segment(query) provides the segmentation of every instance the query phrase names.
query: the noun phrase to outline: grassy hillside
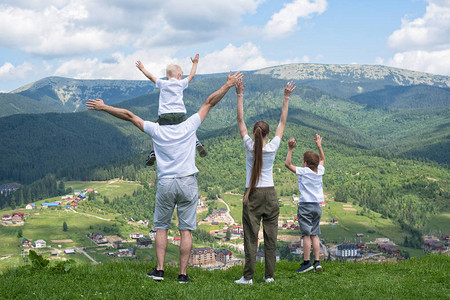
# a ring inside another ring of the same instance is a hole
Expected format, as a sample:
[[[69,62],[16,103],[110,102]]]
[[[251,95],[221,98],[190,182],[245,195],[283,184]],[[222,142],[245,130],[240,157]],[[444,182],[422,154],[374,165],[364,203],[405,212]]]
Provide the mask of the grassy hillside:
[[[242,267],[234,267],[225,271],[203,271],[197,268],[189,268],[188,273],[193,281],[186,284],[180,284],[176,281],[177,269],[168,265],[166,269],[164,282],[156,282],[146,276],[152,265],[139,263],[109,263],[98,265],[81,265],[73,267],[66,273],[49,270],[30,270],[25,268],[11,269],[1,275],[0,292],[5,298],[20,299],[142,299],[154,298],[161,299],[363,299],[448,299],[449,291],[448,283],[450,279],[449,268],[450,260],[449,256],[428,256],[419,260],[410,260],[393,264],[368,264],[332,262],[323,264],[324,271],[320,273],[297,274],[298,263],[290,263],[283,261],[277,264],[274,283],[263,283],[264,268],[262,264],[257,264],[253,286],[236,285],[233,281],[242,276]]]
[[[38,102],[32,99],[21,95],[6,93],[0,93],[0,108],[1,106],[0,114],[0,118],[3,117],[16,114],[37,114],[49,112],[56,112],[57,110],[53,108],[42,103],[38,103]]]

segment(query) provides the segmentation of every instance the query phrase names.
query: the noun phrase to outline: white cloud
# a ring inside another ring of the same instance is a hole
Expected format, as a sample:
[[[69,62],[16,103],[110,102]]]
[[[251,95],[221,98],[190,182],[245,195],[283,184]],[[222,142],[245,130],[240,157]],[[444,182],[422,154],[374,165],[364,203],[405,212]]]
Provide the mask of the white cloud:
[[[146,80],[144,76],[135,66],[136,60],[141,60],[146,69],[158,77],[164,77],[167,65],[172,64],[177,64],[181,66],[185,74],[188,74],[192,65],[190,57],[178,58],[174,58],[174,52],[169,48],[153,51],[138,51],[129,55],[118,53],[113,54],[110,59],[101,61],[97,58],[72,59],[64,62],[55,70],[54,75],[82,79],[123,79]],[[278,61],[265,59],[263,55],[258,47],[251,43],[247,43],[237,47],[231,44],[227,45],[224,49],[211,52],[200,58],[197,74],[219,73],[231,71],[254,70],[270,66],[291,63],[301,60],[299,59]],[[310,59],[306,56],[301,59],[304,61]]]
[[[5,62],[1,67],[0,65],[0,80],[8,80],[21,79],[26,77],[33,69],[32,65],[26,62],[20,65],[16,66],[9,62]]]
[[[273,15],[270,20],[265,27],[265,36],[270,39],[277,38],[282,38],[287,36],[296,30],[298,26],[297,25],[299,18],[308,18],[312,15],[316,13],[321,14],[326,10],[327,6],[327,0],[295,0],[292,2],[284,5],[283,9]]]
[[[450,75],[450,49],[446,50],[438,51],[424,51],[420,50],[416,51],[408,51],[404,52],[396,53],[393,58],[389,60],[388,65],[395,67],[408,69],[431,73],[435,74]]]
[[[393,32],[388,39],[388,45],[393,48],[401,51],[422,50],[434,51],[446,49],[450,47],[450,1],[444,1],[428,0],[429,3],[426,9],[425,15],[421,18],[417,18],[411,21],[403,18],[401,28]]]
[[[0,28],[7,28],[0,32],[0,46],[24,51],[30,53],[50,57],[69,57],[75,55],[81,55],[104,51],[113,51],[121,47],[127,48],[146,47],[152,48],[183,45],[203,42],[215,39],[241,21],[241,15],[254,13],[262,0],[238,0],[234,1],[208,0],[179,1],[173,0],[160,1],[152,0],[143,1],[133,0],[128,1],[114,0],[110,1],[68,0],[30,1],[16,1],[6,0],[0,7]]]
[[[264,58],[259,48],[255,45],[249,42],[237,47],[231,44],[227,45],[224,49],[207,54],[203,59],[200,59],[199,68],[201,67],[202,73],[215,73],[233,71],[254,70],[270,66],[284,64],[293,62],[292,60],[276,61]]]
[[[427,0],[428,4],[424,16],[413,20],[403,19],[401,28],[393,32],[388,39],[388,46],[399,51],[388,62],[389,65],[397,67],[439,74],[450,75],[450,0]]]

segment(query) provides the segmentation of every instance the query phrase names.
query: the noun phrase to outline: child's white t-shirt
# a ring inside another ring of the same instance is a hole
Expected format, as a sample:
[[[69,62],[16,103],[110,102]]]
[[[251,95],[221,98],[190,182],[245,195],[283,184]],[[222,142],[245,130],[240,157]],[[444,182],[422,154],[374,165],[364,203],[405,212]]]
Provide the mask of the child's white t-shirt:
[[[187,88],[189,82],[187,76],[185,79],[179,80],[175,78],[171,78],[168,80],[158,79],[155,84],[156,88],[160,88],[158,115],[169,113],[186,113],[186,109],[183,100],[183,90]]]
[[[298,182],[299,189],[300,193],[300,202],[324,202],[323,188],[323,184],[322,177],[326,169],[320,164],[317,169],[317,174],[312,171],[309,167],[296,167],[296,175],[299,175]]]
[[[257,181],[256,187],[274,187],[273,178],[273,165],[276,154],[276,152],[279,147],[281,141],[279,137],[275,136],[270,142],[263,147],[263,162],[262,166],[261,175],[258,182]],[[244,147],[247,153],[246,160],[246,188],[249,188],[254,157],[253,153],[254,145],[254,141],[247,135],[243,137]]]

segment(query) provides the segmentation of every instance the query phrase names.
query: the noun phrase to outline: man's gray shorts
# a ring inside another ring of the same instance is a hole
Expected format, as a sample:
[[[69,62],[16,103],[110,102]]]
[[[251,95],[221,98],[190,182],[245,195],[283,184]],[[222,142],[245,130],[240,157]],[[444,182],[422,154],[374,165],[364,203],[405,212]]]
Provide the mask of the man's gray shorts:
[[[317,235],[321,234],[320,230],[321,208],[318,203],[306,202],[300,202],[298,206],[298,212],[297,214],[301,232],[302,236]]]
[[[195,230],[197,227],[197,222],[196,218],[197,214],[198,190],[197,178],[193,175],[191,176],[172,178],[163,178],[159,179],[157,186],[156,198],[155,202],[154,225],[154,229],[169,229],[174,209],[177,205],[177,214],[179,222],[178,228],[181,230]]]

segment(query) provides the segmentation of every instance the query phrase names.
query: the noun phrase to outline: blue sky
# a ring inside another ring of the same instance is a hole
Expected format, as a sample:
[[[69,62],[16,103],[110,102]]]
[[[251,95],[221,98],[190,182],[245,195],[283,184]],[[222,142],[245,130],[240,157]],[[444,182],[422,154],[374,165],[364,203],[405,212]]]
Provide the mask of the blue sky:
[[[87,79],[145,79],[135,66],[135,60],[141,60],[148,70],[159,76],[163,77],[166,65],[174,63],[181,65],[185,73],[189,71],[191,63],[189,58],[199,52],[200,58],[198,73],[212,73],[233,70],[252,70],[287,63],[351,64],[378,64],[437,74],[450,75],[450,0],[270,0],[235,0],[231,1],[215,0],[146,0],[112,0],[108,1],[80,0],[1,0],[0,9],[0,49],[0,91],[8,92],[26,84],[48,76],[58,76]]]

